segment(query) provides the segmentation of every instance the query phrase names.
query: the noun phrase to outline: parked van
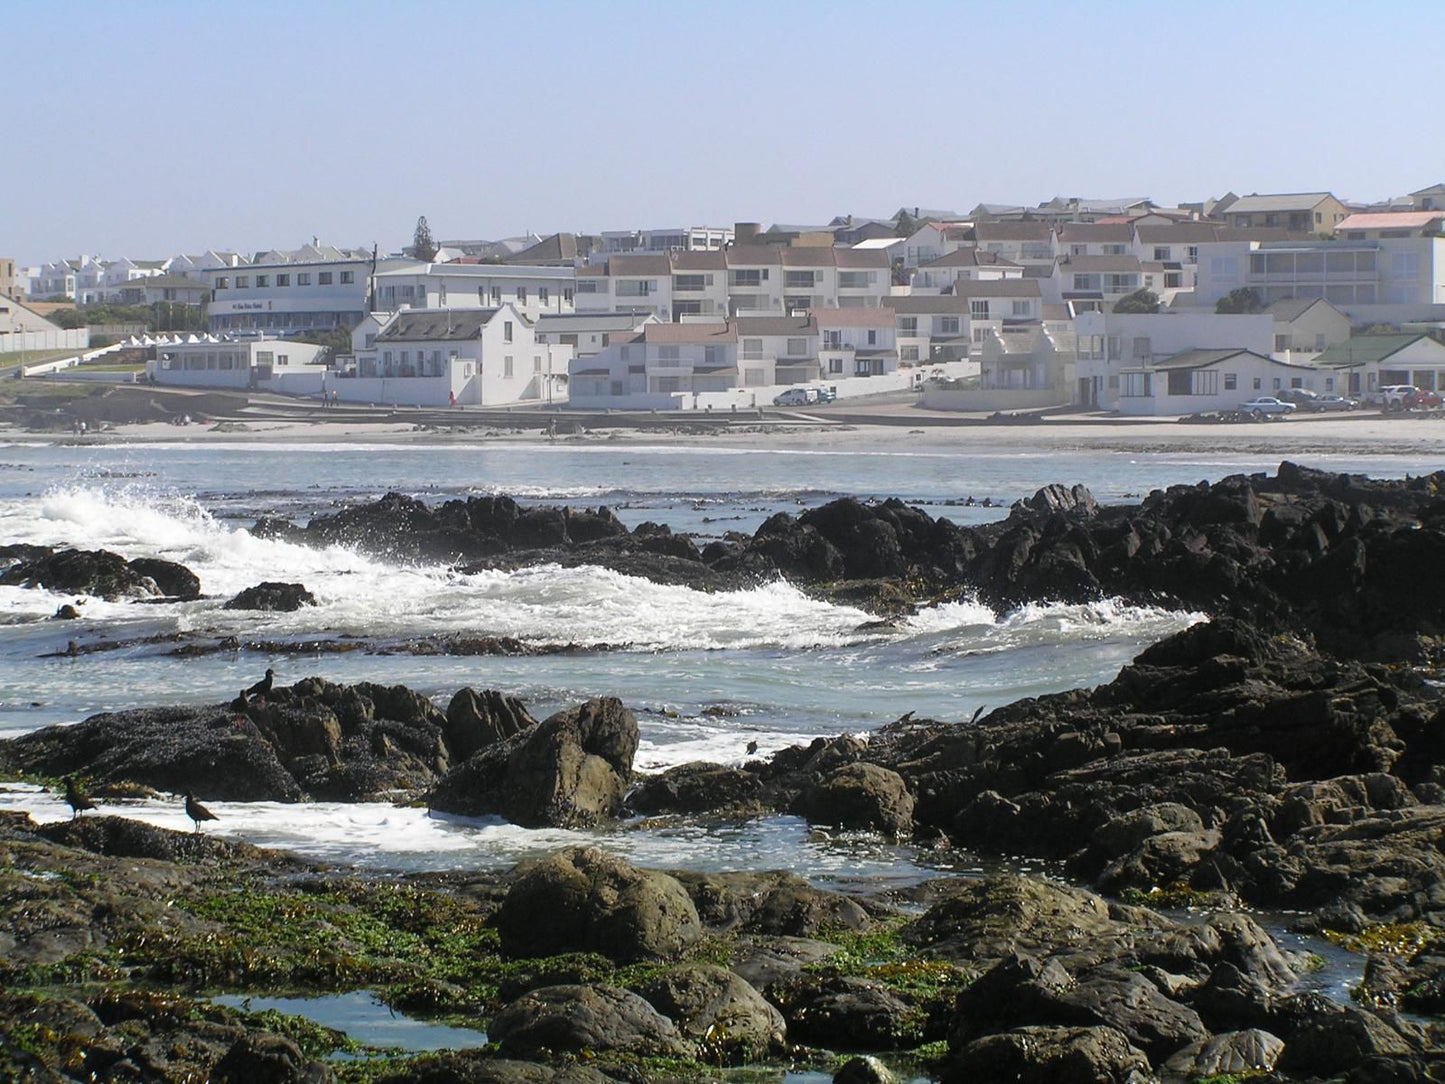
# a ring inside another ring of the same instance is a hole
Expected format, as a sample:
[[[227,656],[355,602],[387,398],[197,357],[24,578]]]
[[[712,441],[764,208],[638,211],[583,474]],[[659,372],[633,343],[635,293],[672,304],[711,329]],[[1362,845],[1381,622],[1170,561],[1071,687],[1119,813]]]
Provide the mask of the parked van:
[[[776,406],[798,406],[807,405],[810,401],[808,389],[799,387],[787,388],[775,397],[772,403]]]

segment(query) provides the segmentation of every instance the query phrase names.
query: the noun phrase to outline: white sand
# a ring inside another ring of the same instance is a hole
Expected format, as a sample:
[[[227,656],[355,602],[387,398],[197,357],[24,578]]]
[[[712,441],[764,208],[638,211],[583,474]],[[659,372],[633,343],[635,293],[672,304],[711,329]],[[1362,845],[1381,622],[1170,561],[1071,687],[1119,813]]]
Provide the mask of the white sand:
[[[597,428],[584,434],[549,437],[536,427],[509,429],[493,428],[419,429],[411,424],[350,419],[339,421],[259,421],[212,426],[153,423],[123,426],[79,438],[66,434],[37,434],[0,429],[0,440],[29,443],[252,442],[379,444],[413,443],[515,443],[522,442],[666,444],[674,443],[805,449],[887,450],[906,443],[910,450],[957,450],[963,448],[1047,448],[1053,450],[1183,451],[1281,455],[1314,453],[1440,455],[1445,470],[1445,416],[1388,416],[1372,412],[1340,416],[1301,416],[1272,422],[1200,425],[1166,420],[1132,420],[1104,417],[1073,416],[1027,424],[938,425],[930,414],[907,415],[907,424],[793,424],[775,421],[743,423],[716,431],[688,430],[689,417],[678,415],[675,429]],[[890,421],[904,416],[889,412]]]

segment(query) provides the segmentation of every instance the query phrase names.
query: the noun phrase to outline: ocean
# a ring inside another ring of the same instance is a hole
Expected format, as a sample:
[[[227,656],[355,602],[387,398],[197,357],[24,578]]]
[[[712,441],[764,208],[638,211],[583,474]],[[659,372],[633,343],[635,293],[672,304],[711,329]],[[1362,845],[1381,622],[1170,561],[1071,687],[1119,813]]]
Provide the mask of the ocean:
[[[965,724],[975,713],[1025,697],[1107,682],[1142,648],[1204,616],[1105,600],[1083,606],[1040,603],[999,614],[964,597],[924,610],[892,628],[865,628],[869,613],[816,600],[782,580],[718,595],[654,584],[601,569],[547,566],[465,575],[441,566],[379,560],[345,547],[315,549],[253,537],[248,529],[260,516],[307,517],[396,491],[431,500],[506,493],[525,503],[610,507],[629,526],[653,520],[705,540],[755,528],[776,511],[797,513],[840,496],[902,499],[965,524],[987,523],[1047,483],[1086,484],[1103,504],[1137,500],[1155,488],[1277,468],[1278,459],[1214,454],[913,448],[903,433],[884,451],[786,451],[726,446],[598,442],[435,444],[0,444],[0,542],[100,548],[181,562],[200,575],[203,599],[164,605],[81,599],[79,621],[51,620],[70,595],[0,586],[0,737],[141,705],[227,701],[273,666],[284,685],[313,674],[334,681],[409,685],[444,705],[464,685],[520,696],[537,718],[593,695],[615,695],[636,712],[642,731],[637,768],[652,772],[696,759],[740,763],[751,740],[761,756],[822,736],[866,733],[907,713]],[[706,869],[786,868],[833,887],[876,888],[981,866],[972,856],[887,843],[867,834],[821,832],[790,816],[735,823],[626,822],[590,831],[526,830],[496,820],[449,817],[385,803],[287,805],[213,802],[213,834],[377,870],[495,869],[568,843],[590,841],[648,866]],[[520,657],[463,657],[397,652],[395,646],[442,633],[571,646],[566,652]],[[261,580],[302,581],[319,605],[286,615],[223,610],[226,599]],[[1435,469],[1423,456],[1292,456],[1305,465],[1390,478]],[[26,809],[42,820],[70,816],[62,802],[32,786],[0,786],[0,808]],[[189,829],[178,797],[165,796],[116,810],[170,827]],[[292,645],[343,643],[354,650],[210,650],[227,637]]]

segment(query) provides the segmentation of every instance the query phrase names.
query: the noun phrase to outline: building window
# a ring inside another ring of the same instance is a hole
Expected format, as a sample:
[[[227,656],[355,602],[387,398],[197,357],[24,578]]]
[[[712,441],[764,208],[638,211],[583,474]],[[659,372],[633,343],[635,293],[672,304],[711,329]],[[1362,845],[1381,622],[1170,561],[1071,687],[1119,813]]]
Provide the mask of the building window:
[[[907,362],[917,362],[919,359],[919,346],[906,346],[901,348],[900,353],[900,360]],[[839,368],[837,371],[841,371],[841,359],[838,360]]]
[[[513,323],[510,321],[504,321],[504,341],[509,343],[513,341]]]
[[[563,293],[563,299],[565,304],[570,305],[574,302],[574,293],[572,288],[564,288]]]
[[[575,288],[578,293],[583,293],[594,294],[598,292],[599,281],[594,278],[584,278],[578,280]],[[483,288],[479,287],[479,294]]]
[[[534,355],[534,364],[533,373],[539,373],[542,371],[542,359],[541,355]]]
[[[1237,389],[1237,374],[1233,373],[1224,373],[1223,386],[1225,391],[1233,391]]]
[[[518,286],[516,289],[516,299],[518,304],[525,304],[527,300],[527,290],[525,286]]]
[[[805,356],[807,352],[806,343],[806,339],[796,338],[791,338],[787,340],[787,354],[791,357],[798,357]]]
[[[546,287],[539,287],[538,296],[539,304],[544,306],[549,303],[549,289]]]
[[[236,287],[239,289],[249,288],[249,276],[242,276],[238,275],[236,278]]]
[[[265,288],[269,286],[269,276],[258,274],[256,277],[256,288]]]
[[[354,272],[350,271],[340,271],[340,284],[354,284]]]
[[[333,272],[318,272],[318,285],[331,285],[333,282]]]
[[[867,342],[869,346],[877,345],[877,333],[876,329],[869,329],[867,332]]]
[[[908,337],[916,337],[918,333],[918,320],[916,316],[898,318],[898,333],[903,336]]]
[[[493,307],[497,307],[501,305],[501,289],[498,285],[491,288],[491,300]]]
[[[833,374],[843,374],[843,358],[839,357],[829,358],[829,372]],[[916,346],[913,350],[916,357],[917,351]]]
[[[277,287],[290,287],[290,274],[277,274],[276,279],[276,283]]]
[[[936,333],[940,335],[956,335],[960,334],[960,318],[955,316],[936,317]]]
[[[1154,246],[1153,251],[1153,260],[1158,261],[1166,261],[1170,260],[1170,250],[1169,246]]]
[[[1253,390],[1258,391],[1262,389],[1262,379],[1259,377],[1254,377],[1252,381],[1252,386]]]
[[[486,286],[477,286],[477,299],[479,305],[486,305]]]
[[[658,360],[661,362],[676,363],[680,361],[680,347],[675,345],[665,345],[658,348]]]
[[[297,286],[307,286],[311,285],[311,273],[297,273]]]
[[[215,281],[215,289],[221,290],[229,287],[229,276],[218,276]]]
[[[447,303],[447,288],[445,284],[440,284],[438,291],[438,303],[439,307],[446,307]]]
[[[989,304],[987,299],[975,299],[970,302],[970,318],[974,320],[985,320],[989,319]]]
[[[1014,300],[1012,303],[1012,315],[1015,317],[1028,317],[1030,314],[1030,303],[1026,300]]]
[[[743,358],[750,360],[761,360],[763,356],[762,338],[745,338],[742,342]]]
[[[505,355],[504,359],[503,374],[504,378],[512,378],[514,375],[514,357],[511,355]]]

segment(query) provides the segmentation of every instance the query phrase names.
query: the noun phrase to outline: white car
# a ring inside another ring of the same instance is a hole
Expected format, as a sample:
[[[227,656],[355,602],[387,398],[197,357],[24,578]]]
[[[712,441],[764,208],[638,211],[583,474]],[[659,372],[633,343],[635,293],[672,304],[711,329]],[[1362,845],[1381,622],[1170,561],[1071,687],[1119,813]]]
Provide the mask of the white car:
[[[811,401],[807,388],[795,387],[786,389],[773,398],[774,406],[799,406],[806,405]]]
[[[1286,416],[1296,411],[1296,405],[1274,397],[1260,396],[1241,404],[1239,409],[1258,417],[1270,415]]]

